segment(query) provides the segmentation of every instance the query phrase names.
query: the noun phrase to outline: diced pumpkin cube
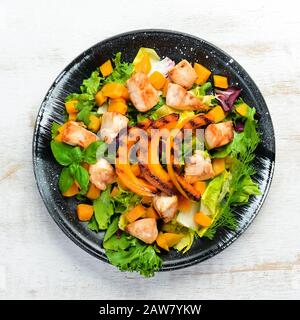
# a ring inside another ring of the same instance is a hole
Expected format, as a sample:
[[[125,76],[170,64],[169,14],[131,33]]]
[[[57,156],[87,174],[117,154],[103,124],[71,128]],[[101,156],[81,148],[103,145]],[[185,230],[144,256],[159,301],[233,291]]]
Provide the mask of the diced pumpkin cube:
[[[106,62],[101,65],[99,69],[100,69],[100,71],[104,77],[106,77],[112,73],[113,71],[113,69],[112,64],[110,60],[107,60]]]
[[[63,133],[61,132],[53,139],[58,142],[62,142],[62,137]]]
[[[244,118],[247,114],[249,109],[249,107],[246,103],[242,103],[238,105],[235,109],[236,112],[242,116],[244,116]]]
[[[164,233],[163,236],[168,246],[168,247],[172,247],[178,243],[184,236],[183,234],[169,233]]]
[[[110,194],[111,197],[114,197],[118,195],[119,193],[119,188],[115,186],[112,190]]]
[[[227,77],[219,75],[215,75],[213,76],[214,82],[214,86],[219,88],[226,89],[228,88],[228,81]]]
[[[169,247],[167,243],[163,233],[161,232],[159,232],[159,233],[156,240],[157,245],[161,248],[167,251],[169,251]]]
[[[155,89],[160,90],[163,88],[166,81],[166,79],[163,74],[157,71],[155,71],[150,75],[149,80],[152,85]]]
[[[130,223],[131,223],[144,216],[145,216],[146,212],[146,211],[145,207],[140,204],[141,205],[138,205],[129,211],[125,214],[126,220]]]
[[[218,106],[215,107],[208,112],[208,115],[212,116],[213,119],[215,123],[217,123],[223,121],[225,119],[226,115],[222,107],[218,105]]]
[[[216,176],[222,173],[225,169],[225,158],[216,158],[212,160],[212,165],[214,173],[215,177]]]
[[[181,196],[179,197],[178,206],[178,210],[182,212],[185,212],[189,210],[191,206],[191,201],[185,197]]]
[[[141,203],[144,204],[150,205],[152,202],[152,197],[144,196],[143,196],[141,200]]]
[[[114,99],[117,98],[125,97],[123,96],[126,95],[127,89],[123,84],[117,83],[108,83],[103,86],[102,90],[101,90],[104,96]]]
[[[160,218],[160,217],[154,208],[152,206],[148,208],[147,207],[146,213],[146,217],[149,218],[153,218],[157,220]]]
[[[68,120],[71,121],[76,121],[77,115],[77,113],[69,113],[69,117]]]
[[[201,194],[201,196],[203,195],[206,189],[206,182],[204,181],[196,181],[193,185],[196,190]]]
[[[78,113],[80,111],[78,110],[77,110],[75,106],[79,103],[78,102],[77,100],[71,100],[66,102],[65,103],[65,107],[68,114],[74,113]]]
[[[194,222],[203,227],[207,227],[211,225],[212,221],[212,219],[207,215],[200,211],[201,212],[196,213],[194,217]]]
[[[107,100],[107,99],[106,95],[105,97],[102,91],[101,90],[97,92],[95,96],[95,101],[98,107],[102,106],[104,102],[108,101]]]
[[[123,98],[119,98],[117,99],[113,99],[109,105],[108,110],[110,112],[115,112],[119,113],[123,115],[125,115],[128,109],[127,104],[125,103]]]
[[[88,199],[93,200],[97,199],[100,195],[101,191],[92,183],[91,182],[87,193],[86,196]]]
[[[92,113],[89,117],[90,123],[89,121],[88,128],[88,129],[93,131],[94,132],[98,132],[100,128],[101,123],[101,119],[95,115],[93,114]]]
[[[168,84],[171,82],[167,79],[166,80],[163,87],[162,96],[165,97],[166,97],[168,88]]]
[[[84,204],[80,204],[78,205],[77,206],[77,215],[79,220],[82,221],[88,221],[92,218],[93,214],[93,207],[92,205]]]
[[[146,53],[144,53],[140,61],[136,64],[135,64],[134,68],[135,72],[142,72],[146,74],[148,74],[150,72],[151,68],[150,56]]]
[[[201,85],[205,83],[207,81],[211,74],[211,71],[202,65],[198,63],[195,63],[194,65],[194,69],[198,77],[196,80],[196,84]]]
[[[77,195],[79,191],[78,187],[77,187],[76,183],[73,183],[69,189],[63,193],[63,196],[67,197],[71,197]]]

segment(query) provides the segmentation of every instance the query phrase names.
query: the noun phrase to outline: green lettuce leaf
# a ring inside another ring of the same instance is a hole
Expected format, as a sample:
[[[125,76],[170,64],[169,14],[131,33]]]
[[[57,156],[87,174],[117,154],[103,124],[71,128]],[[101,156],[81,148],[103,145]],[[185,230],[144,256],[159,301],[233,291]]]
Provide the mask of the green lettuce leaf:
[[[135,271],[146,277],[153,276],[155,272],[159,270],[162,266],[162,262],[161,258],[157,255],[153,246],[145,244],[135,238],[128,236],[124,233],[119,238],[114,235],[109,240],[105,242],[104,246],[106,247],[106,254],[111,264],[117,267],[122,271]]]
[[[100,197],[93,201],[93,203],[95,218],[98,224],[99,229],[102,230],[106,230],[108,227],[110,223],[111,218],[114,213],[114,209],[112,201],[112,198],[110,197],[111,185],[108,185],[106,189],[101,193]]]
[[[103,81],[104,85],[105,83],[116,82],[123,84],[129,79],[133,72],[134,68],[133,63],[121,62],[121,52],[118,52],[112,60],[113,60],[114,67],[113,72]]]
[[[80,88],[82,93],[85,93],[89,95],[94,96],[97,92],[99,88],[102,78],[99,76],[99,72],[98,71],[94,71],[88,79],[83,80],[83,82]]]
[[[104,237],[103,242],[106,242],[108,240],[117,232],[118,228],[119,217],[115,217],[112,222],[107,229],[107,230]]]

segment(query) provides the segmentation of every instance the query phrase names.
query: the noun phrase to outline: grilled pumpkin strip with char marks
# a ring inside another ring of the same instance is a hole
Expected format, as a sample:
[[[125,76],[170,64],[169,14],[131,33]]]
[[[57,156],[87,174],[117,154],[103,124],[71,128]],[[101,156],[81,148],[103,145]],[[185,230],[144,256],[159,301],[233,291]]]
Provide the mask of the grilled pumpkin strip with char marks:
[[[212,117],[209,116],[205,114],[199,114],[194,117],[186,122],[182,128],[182,130],[187,129],[198,129],[198,128],[206,126],[214,122],[212,118]]]
[[[171,113],[156,120],[150,125],[149,129],[169,129],[169,130],[175,127],[179,118],[179,114],[175,113]]]
[[[199,192],[190,184],[182,177],[176,173],[174,173],[175,176],[177,180],[185,192],[188,197],[195,201],[199,201],[201,197],[201,193]]]

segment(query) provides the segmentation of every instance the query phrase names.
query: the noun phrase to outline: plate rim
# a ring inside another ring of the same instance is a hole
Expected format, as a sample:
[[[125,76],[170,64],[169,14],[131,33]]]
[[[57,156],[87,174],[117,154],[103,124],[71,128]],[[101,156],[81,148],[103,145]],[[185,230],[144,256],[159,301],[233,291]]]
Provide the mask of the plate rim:
[[[167,29],[159,29],[152,28],[148,29],[141,29],[133,30],[117,34],[106,38],[86,49],[76,56],[71,62],[67,64],[54,80],[42,101],[38,111],[33,132],[32,151],[33,171],[38,190],[44,204],[49,214],[61,230],[79,247],[100,260],[110,264],[106,256],[98,252],[79,236],[59,218],[59,216],[50,204],[39,182],[38,173],[37,155],[36,155],[39,126],[42,116],[45,110],[45,106],[52,92],[63,75],[79,60],[89,51],[105,42],[112,41],[121,37],[138,34],[161,33],[190,38],[202,42],[231,59],[233,59],[234,63],[243,73],[247,74],[249,81],[253,84],[263,103],[265,108],[269,113],[271,128],[273,135],[272,139],[274,144],[274,150],[271,169],[269,172],[266,185],[265,190],[254,212],[240,230],[235,232],[228,240],[222,241],[221,245],[214,248],[204,256],[197,257],[193,256],[189,257],[185,257],[185,260],[167,263],[167,265],[163,265],[159,272],[181,269],[197,264],[215,256],[224,250],[239,238],[248,228],[259,213],[268,194],[273,180],[276,158],[276,144],[275,133],[271,115],[266,102],[260,90],[250,75],[233,57],[223,50],[206,40],[197,36],[184,32]]]

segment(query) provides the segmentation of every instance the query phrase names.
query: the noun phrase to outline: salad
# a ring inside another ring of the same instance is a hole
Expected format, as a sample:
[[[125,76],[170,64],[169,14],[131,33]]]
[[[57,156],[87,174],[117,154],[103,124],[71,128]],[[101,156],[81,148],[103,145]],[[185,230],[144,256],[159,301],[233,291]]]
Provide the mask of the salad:
[[[254,152],[261,138],[257,129],[256,110],[248,105],[241,97],[241,89],[236,86],[230,86],[230,80],[226,75],[214,74],[205,66],[197,62],[192,63],[184,59],[176,63],[169,57],[161,58],[152,48],[140,48],[134,60],[129,62],[122,61],[120,52],[102,64],[83,82],[78,91],[67,96],[65,100],[65,120],[63,124],[53,122],[51,148],[56,161],[62,166],[58,184],[63,197],[76,197],[78,202],[76,212],[78,219],[94,232],[105,232],[101,245],[105,250],[108,261],[122,271],[135,271],[146,277],[151,276],[162,267],[162,255],[171,250],[176,250],[184,254],[188,252],[197,238],[213,239],[219,227],[236,230],[237,220],[234,211],[236,206],[247,204],[251,195],[256,195],[260,193],[257,183],[250,177],[256,172],[251,164],[255,156]]]

